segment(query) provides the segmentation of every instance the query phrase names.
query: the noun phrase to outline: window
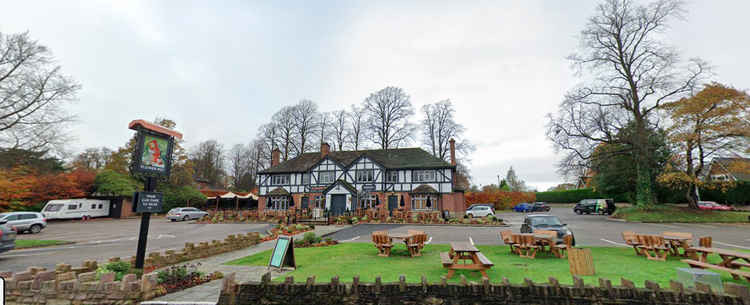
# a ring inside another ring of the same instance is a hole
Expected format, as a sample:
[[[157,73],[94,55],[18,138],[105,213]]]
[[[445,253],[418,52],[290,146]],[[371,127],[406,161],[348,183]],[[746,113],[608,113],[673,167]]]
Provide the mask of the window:
[[[20,215],[19,219],[34,219],[38,217],[34,214],[22,214],[24,215]]]
[[[48,204],[44,210],[44,211],[53,212],[59,211],[63,206],[63,204],[50,204],[49,206]]]
[[[96,209],[96,204],[91,204],[91,209]]]
[[[357,170],[356,173],[356,181],[359,182],[373,182],[374,180],[374,170],[370,169],[371,170]]]
[[[104,208],[103,207],[103,204],[99,204],[98,207],[100,209]]]
[[[415,210],[428,210],[435,209],[436,207],[436,199],[434,196],[424,195],[416,195],[412,197],[412,209]],[[429,205],[428,203],[429,200]]]
[[[394,183],[399,181],[399,172],[397,171],[392,171],[387,173],[387,182]]]
[[[288,209],[289,201],[289,197],[287,196],[275,196],[270,198],[270,204],[269,209],[272,210],[284,210]]]
[[[368,196],[364,196],[360,197],[360,208],[363,209],[374,208],[376,205],[376,199],[375,195],[370,195]]]
[[[310,184],[311,176],[311,174],[309,173],[303,173],[302,176],[302,184]]]
[[[4,218],[4,220],[8,221],[12,221],[17,220],[19,219],[19,215],[15,214],[17,215],[10,215]]]
[[[78,206],[75,204],[70,204],[69,206],[68,204],[68,208],[69,210],[73,210],[77,209]]]
[[[335,176],[335,172],[331,171],[326,171],[328,172],[319,172],[319,183],[321,184],[325,184],[332,183],[334,180]]]
[[[309,198],[305,196],[301,198],[301,208],[304,209],[308,209],[309,207]]]
[[[433,170],[416,170],[418,171],[413,171],[413,175],[412,180],[415,182],[434,182],[435,180],[435,171]]]
[[[289,175],[276,175],[272,176],[272,184],[275,185],[288,185],[289,183],[290,178]]]

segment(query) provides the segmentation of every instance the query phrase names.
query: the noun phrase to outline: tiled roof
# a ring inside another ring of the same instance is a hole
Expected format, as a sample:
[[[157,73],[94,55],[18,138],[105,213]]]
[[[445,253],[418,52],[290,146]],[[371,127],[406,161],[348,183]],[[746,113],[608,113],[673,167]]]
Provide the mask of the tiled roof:
[[[736,179],[744,181],[750,181],[750,172],[748,172],[750,169],[750,158],[716,158],[712,160],[721,164],[722,168],[730,172]]]
[[[268,195],[273,195],[278,196],[289,195],[290,193],[286,190],[284,188],[278,187],[268,193]]]
[[[419,169],[448,168],[452,167],[449,163],[434,156],[420,148],[403,148],[399,149],[377,150],[347,151],[333,151],[328,153],[327,157],[345,167],[348,167],[361,156],[365,156],[380,164],[388,169]],[[311,153],[306,153],[293,159],[285,161],[274,167],[269,168],[259,173],[280,173],[305,172],[322,160],[322,156],[320,152],[315,152]]]
[[[334,187],[338,184],[340,184],[345,188],[352,194],[356,194],[357,192],[356,188],[349,183],[344,180],[339,179],[326,188],[322,193],[326,194],[327,193]]]

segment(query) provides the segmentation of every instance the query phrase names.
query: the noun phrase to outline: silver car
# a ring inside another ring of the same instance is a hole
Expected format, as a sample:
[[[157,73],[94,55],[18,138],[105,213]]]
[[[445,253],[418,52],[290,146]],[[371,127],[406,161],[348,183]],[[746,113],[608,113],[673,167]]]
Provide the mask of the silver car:
[[[32,212],[10,212],[6,213],[0,213],[0,221],[5,220],[7,226],[15,228],[17,232],[30,232],[35,234],[41,232],[47,225],[46,219],[42,213]]]
[[[15,248],[16,231],[6,224],[6,220],[0,220],[0,253],[4,252],[9,251]]]
[[[209,214],[196,208],[186,207],[182,208],[173,208],[167,213],[166,218],[172,221],[179,221],[177,220],[186,221],[192,219],[199,219]]]

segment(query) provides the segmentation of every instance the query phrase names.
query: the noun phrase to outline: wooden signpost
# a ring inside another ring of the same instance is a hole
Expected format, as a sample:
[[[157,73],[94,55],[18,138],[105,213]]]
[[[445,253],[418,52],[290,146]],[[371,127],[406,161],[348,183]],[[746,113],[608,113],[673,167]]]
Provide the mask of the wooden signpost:
[[[269,268],[273,267],[275,268],[282,269],[286,267],[296,268],[296,265],[294,257],[294,246],[293,237],[287,236],[279,236],[269,261]]]
[[[171,169],[173,147],[175,138],[182,139],[182,133],[142,120],[134,120],[128,124],[129,129],[137,131],[137,139],[130,166],[130,173],[144,180],[144,192],[137,192],[134,196],[134,208],[137,212],[141,212],[141,219],[136,257],[135,268],[143,269],[151,213],[157,213],[161,211],[162,205],[162,194],[155,192],[157,179],[169,177]]]

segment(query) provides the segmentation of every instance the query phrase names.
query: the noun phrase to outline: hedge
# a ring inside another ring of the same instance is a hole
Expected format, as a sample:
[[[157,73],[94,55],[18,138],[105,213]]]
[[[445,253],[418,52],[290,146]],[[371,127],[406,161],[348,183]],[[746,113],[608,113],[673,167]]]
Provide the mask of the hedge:
[[[536,201],[556,203],[576,203],[583,199],[612,198],[617,202],[629,202],[631,196],[627,194],[611,195],[601,194],[589,188],[587,189],[581,189],[562,191],[536,192]],[[746,205],[750,204],[750,182],[738,182],[736,186],[724,193],[719,189],[699,189],[701,200],[713,201],[724,204],[739,205]],[[686,190],[673,190],[657,186],[656,191],[659,203],[686,203]]]

